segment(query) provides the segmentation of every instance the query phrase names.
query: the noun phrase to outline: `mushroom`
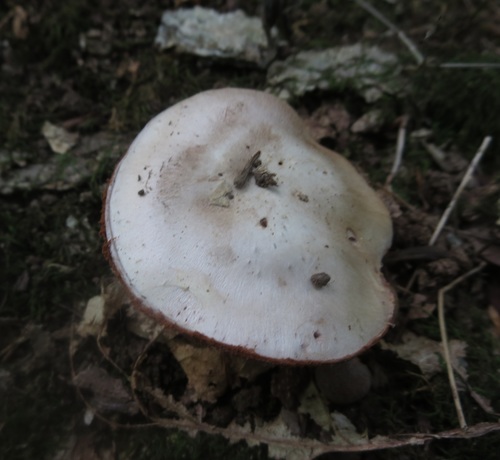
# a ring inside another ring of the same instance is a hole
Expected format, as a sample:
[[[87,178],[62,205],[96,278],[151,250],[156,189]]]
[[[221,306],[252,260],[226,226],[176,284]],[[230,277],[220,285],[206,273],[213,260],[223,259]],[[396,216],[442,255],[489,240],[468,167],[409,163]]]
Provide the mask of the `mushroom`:
[[[126,287],[137,308],[191,336],[219,344],[248,356],[277,363],[302,364],[335,362],[347,359],[368,348],[383,335],[391,324],[395,308],[395,295],[381,273],[381,259],[391,244],[392,226],[388,212],[376,194],[347,160],[315,142],[307,133],[301,120],[286,103],[267,93],[252,90],[227,88],[202,92],[171,107],[152,119],[137,137],[116,168],[107,188],[103,213],[103,229],[106,239],[105,250],[116,274]]]

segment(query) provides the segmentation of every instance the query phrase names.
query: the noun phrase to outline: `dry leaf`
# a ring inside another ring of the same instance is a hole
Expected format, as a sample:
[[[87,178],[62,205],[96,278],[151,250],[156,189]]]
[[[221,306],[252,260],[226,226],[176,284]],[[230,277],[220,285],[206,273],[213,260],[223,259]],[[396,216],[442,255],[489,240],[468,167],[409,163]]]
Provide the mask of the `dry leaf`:
[[[224,353],[212,347],[196,347],[179,339],[173,339],[169,341],[169,346],[174,356],[181,366],[188,379],[188,389],[193,390],[195,400],[200,400],[210,402],[216,402],[218,397],[225,392],[228,385],[228,373]]]
[[[144,314],[133,307],[129,306],[126,311],[127,323],[127,329],[135,335],[146,340],[152,340],[158,337],[162,342],[168,336],[169,330],[164,338],[164,326],[160,324],[152,318]],[[170,332],[170,338],[172,338],[177,334],[174,332]]]
[[[179,428],[193,434],[203,431],[208,433],[221,435],[233,442],[244,440],[252,447],[265,442],[269,447],[269,457],[294,460],[311,459],[319,455],[331,452],[360,452],[392,448],[404,446],[421,446],[434,439],[461,439],[482,436],[488,433],[500,431],[500,423],[482,423],[468,427],[465,431],[458,428],[437,433],[401,433],[394,437],[378,435],[370,439],[364,434],[360,434],[353,431],[351,422],[342,414],[335,412],[331,414],[332,422],[335,426],[337,435],[328,442],[324,442],[306,437],[300,437],[294,434],[295,429],[289,423],[289,414],[283,412],[274,420],[267,422],[257,419],[254,424],[248,422],[243,425],[233,421],[225,428],[212,425],[203,422],[190,414],[183,414],[182,404],[174,401],[174,405],[164,397],[159,397],[165,401],[161,405],[168,410],[172,410],[179,415],[180,419],[166,418],[154,418],[155,423],[166,428]],[[151,390],[143,388],[151,394]],[[154,398],[158,400],[157,393]]]
[[[298,413],[309,415],[316,424],[326,431],[330,431],[332,426],[331,427],[332,420],[327,406],[325,402],[321,397],[315,384],[311,382],[302,395],[298,410],[297,408]]]
[[[88,300],[83,317],[77,327],[77,333],[83,337],[85,337],[89,335],[96,336],[102,331],[106,318],[106,302],[104,297],[100,295],[97,295]]]
[[[120,379],[112,377],[104,370],[96,366],[91,365],[77,374],[73,377],[73,384],[81,390],[91,391],[92,395],[90,401],[91,405],[99,412],[117,412],[132,415],[137,414],[139,409],[129,390]]]
[[[113,281],[102,288],[102,294],[95,296],[88,300],[82,319],[77,327],[77,332],[80,336],[85,337],[89,335],[97,336],[102,332],[108,318],[115,314],[128,300],[126,292],[120,284],[115,281]]]
[[[409,361],[417,365],[426,377],[430,377],[444,370],[439,356],[443,354],[441,343],[422,336],[418,336],[411,332],[405,332],[402,337],[402,342],[398,344],[390,344],[381,340],[381,348],[390,350],[394,352],[401,358]],[[449,345],[453,367],[461,371],[466,378],[467,374],[464,359],[466,355],[465,350],[467,345],[463,342],[458,340],[450,340]]]
[[[432,315],[436,308],[436,304],[428,301],[430,300],[427,295],[416,293],[411,300],[410,307],[408,314],[408,319],[423,319],[427,318]]]
[[[347,133],[351,123],[351,119],[350,115],[342,105],[335,103],[337,104],[327,104],[323,105],[316,110],[307,118],[304,121],[312,137],[317,140],[328,137],[336,138],[339,133]]]
[[[381,110],[374,109],[368,112],[363,115],[353,123],[351,127],[351,131],[358,134],[362,133],[377,132],[381,127],[384,122],[383,114]]]
[[[332,426],[336,436],[345,442],[352,445],[357,444],[362,445],[368,443],[368,436],[358,433],[355,427],[349,419],[343,414],[335,410],[331,415],[332,422]]]
[[[315,457],[317,454],[313,446],[301,445],[301,438],[293,436],[285,422],[283,417],[280,416],[270,422],[264,423],[261,427],[256,427],[255,432],[257,435],[261,434],[262,436],[269,437],[276,439],[288,441],[289,443],[284,442],[270,443],[268,445],[268,454],[270,458],[290,460],[308,460]]]
[[[54,153],[63,154],[69,151],[72,147],[76,145],[79,137],[77,133],[71,133],[67,131],[63,128],[46,121],[42,127],[42,133],[50,145],[51,149]]]

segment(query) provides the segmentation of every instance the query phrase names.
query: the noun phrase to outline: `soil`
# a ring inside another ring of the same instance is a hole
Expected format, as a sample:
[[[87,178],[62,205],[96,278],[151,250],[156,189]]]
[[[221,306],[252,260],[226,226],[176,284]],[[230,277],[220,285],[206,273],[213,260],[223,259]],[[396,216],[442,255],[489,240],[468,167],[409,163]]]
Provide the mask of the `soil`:
[[[223,369],[210,376],[210,385],[191,382],[176,353],[197,350],[204,345],[169,336],[160,340],[154,325],[138,318],[118,289],[101,250],[100,224],[102,196],[115,164],[147,120],[176,102],[205,89],[233,86],[266,89],[266,68],[156,49],[152,44],[163,10],[202,4],[226,12],[241,7],[249,14],[261,15],[262,1],[98,1],[9,0],[0,4],[0,400],[0,457],[4,459],[208,458],[267,459],[274,453],[265,443],[230,443],[222,435],[230,426],[249,426],[253,434],[282,413],[291,436],[328,443],[333,437],[304,399],[315,388],[312,368],[254,365],[229,372],[226,354],[203,352],[210,369]],[[370,2],[403,31],[427,59],[419,66],[399,38],[356,1],[289,1],[282,4],[278,21],[282,40],[276,55],[279,60],[299,51],[359,43],[373,44],[396,53],[403,63],[408,86],[400,96],[385,95],[373,108],[352,87],[313,91],[290,101],[318,141],[348,157],[382,195],[394,221],[394,242],[384,261],[384,270],[400,301],[395,325],[380,344],[359,357],[371,372],[371,389],[367,396],[345,407],[321,399],[325,413],[342,413],[353,427],[352,436],[388,436],[401,442],[401,448],[345,454],[324,453],[321,458],[497,459],[500,401],[500,157],[498,153],[500,97],[500,8],[495,0],[444,2]],[[446,293],[444,310],[459,393],[470,432],[460,430],[444,359],[439,351],[438,291],[476,268],[480,269]],[[428,242],[485,135],[494,138],[435,245]],[[407,135],[402,165],[388,185],[397,138],[405,124]],[[106,314],[97,329],[81,330],[88,302]],[[420,443],[403,442],[409,433],[433,434]],[[372,124],[361,119],[375,108],[379,114]],[[48,142],[47,129],[52,130],[57,146]],[[422,350],[434,358],[423,363]],[[448,440],[433,435],[446,432]]]

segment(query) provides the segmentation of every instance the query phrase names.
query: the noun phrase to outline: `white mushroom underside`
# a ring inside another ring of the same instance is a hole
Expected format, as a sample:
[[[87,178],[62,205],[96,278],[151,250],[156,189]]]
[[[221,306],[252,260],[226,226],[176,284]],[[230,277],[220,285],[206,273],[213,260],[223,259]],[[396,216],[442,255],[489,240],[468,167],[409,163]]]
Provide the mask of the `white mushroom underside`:
[[[117,168],[108,191],[105,212],[106,235],[115,268],[132,293],[144,308],[164,317],[168,322],[221,343],[246,350],[268,359],[295,361],[336,361],[355,354],[384,333],[394,310],[393,295],[380,274],[380,262],[391,241],[392,233],[390,219],[382,203],[349,163],[338,155],[321,148],[306,135],[299,119],[289,107],[269,95],[252,91],[227,89],[206,92],[178,104],[154,118],[137,138]],[[261,152],[262,167],[276,175],[277,186],[259,188],[252,176],[241,190],[233,186],[234,180],[257,151]],[[311,275],[326,272],[332,279],[326,286],[317,289],[311,281]],[[234,197],[230,200],[225,192],[230,191]]]

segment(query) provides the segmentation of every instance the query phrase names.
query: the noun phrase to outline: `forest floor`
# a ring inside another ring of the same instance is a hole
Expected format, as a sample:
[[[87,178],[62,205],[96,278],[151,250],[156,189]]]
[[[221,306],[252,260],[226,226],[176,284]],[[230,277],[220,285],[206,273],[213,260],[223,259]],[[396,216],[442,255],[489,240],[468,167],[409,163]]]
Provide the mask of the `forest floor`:
[[[304,387],[293,380],[311,381],[310,368],[295,368],[291,377],[286,368],[271,368],[252,382],[231,388],[222,403],[185,401],[186,377],[164,343],[151,343],[130,330],[127,300],[109,314],[99,333],[78,336],[88,301],[107,309],[112,301],[113,275],[103,255],[100,228],[102,196],[113,169],[135,136],[154,115],[183,99],[206,89],[234,86],[264,90],[269,87],[267,66],[159,49],[153,45],[163,10],[202,5],[224,13],[240,7],[249,15],[261,16],[262,2],[231,0],[142,2],[138,0],[6,1],[0,4],[0,451],[1,459],[161,459],[267,459],[274,453],[263,443],[250,448],[245,442],[229,443],[224,436],[202,432],[205,425],[184,425],[184,431],[158,419],[172,414],[131,378],[140,360],[150,386],[174,394],[174,422],[182,412],[222,429],[232,423],[268,423],[280,413],[285,398],[278,388],[281,383],[295,395],[294,410],[299,407]],[[397,56],[401,90],[368,102],[352,82],[333,83],[326,89],[314,88],[289,100],[319,142],[349,158],[365,175],[389,206],[394,225],[394,242],[384,261],[386,276],[398,295],[399,309],[395,325],[381,343],[360,358],[379,376],[368,397],[345,408],[325,403],[320,409],[347,417],[347,433],[368,451],[346,454],[325,453],[323,458],[464,459],[468,458],[497,459],[500,442],[500,76],[500,7],[495,0],[427,1],[372,1],[376,14],[357,1],[289,1],[282,13],[280,44],[273,59],[283,60],[304,50],[319,50],[356,44],[375,46]],[[470,429],[461,431],[442,353],[438,307],[444,311],[463,415]],[[477,150],[489,135],[492,140],[435,244],[430,244],[431,237]],[[300,428],[293,436],[329,442],[313,408],[293,418]],[[397,141],[406,135],[400,168],[391,176]],[[448,292],[443,305],[438,302],[439,291],[468,273],[468,277]],[[377,12],[397,26],[397,32],[377,17]],[[381,444],[369,446],[375,436],[388,436]],[[374,448],[394,446],[397,439],[401,447],[381,451]],[[236,413],[223,412],[237,403]],[[422,351],[433,363],[422,362]],[[310,449],[310,455],[327,451]]]

